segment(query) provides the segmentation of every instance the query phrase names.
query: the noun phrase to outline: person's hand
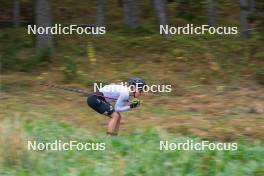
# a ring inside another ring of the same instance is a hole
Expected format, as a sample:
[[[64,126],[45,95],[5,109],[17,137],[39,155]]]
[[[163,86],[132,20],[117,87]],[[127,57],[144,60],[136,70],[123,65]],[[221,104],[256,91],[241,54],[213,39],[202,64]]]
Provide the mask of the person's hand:
[[[137,107],[140,106],[140,101],[139,100],[130,104],[130,108],[132,109]]]

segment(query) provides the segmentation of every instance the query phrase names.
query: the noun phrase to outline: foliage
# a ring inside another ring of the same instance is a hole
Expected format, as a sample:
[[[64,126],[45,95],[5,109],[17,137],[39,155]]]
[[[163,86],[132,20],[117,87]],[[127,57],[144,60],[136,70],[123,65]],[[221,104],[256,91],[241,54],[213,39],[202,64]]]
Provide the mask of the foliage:
[[[9,153],[9,157],[4,157],[4,162],[10,163],[4,167],[0,166],[0,174],[9,176],[18,174],[23,175],[67,175],[70,173],[77,175],[115,175],[118,173],[122,175],[149,175],[153,176],[172,175],[176,173],[179,175],[213,175],[217,174],[228,175],[240,174],[241,176],[246,175],[261,175],[264,161],[264,151],[263,144],[258,143],[247,145],[240,141],[238,145],[238,151],[185,151],[181,150],[169,151],[159,151],[159,141],[162,140],[157,132],[152,128],[136,131],[135,132],[110,139],[101,134],[92,137],[87,131],[80,130],[63,123],[57,122],[47,118],[36,120],[18,125],[19,129],[24,128],[23,133],[15,133],[12,139],[18,141],[17,146],[21,145],[21,149],[14,153]],[[21,141],[26,140],[36,140],[39,142],[53,142],[57,139],[64,141],[75,140],[82,143],[89,142],[106,142],[106,151],[75,151],[26,151],[26,145]],[[166,136],[166,139],[170,142],[184,142],[187,140],[193,140],[200,143],[200,139],[183,136],[176,137]],[[7,130],[10,122],[2,126],[3,130]],[[1,145],[2,149],[8,145],[6,143]],[[9,162],[10,159],[17,162]],[[10,136],[7,132],[4,134]]]
[[[176,12],[178,17],[181,18],[182,18],[190,22],[194,22],[195,20],[197,23],[197,19],[201,19],[201,14],[202,16],[203,12],[206,8],[204,6],[204,1],[202,0],[178,0],[178,2]],[[200,15],[197,15],[198,14]]]
[[[255,75],[256,79],[259,83],[264,85],[264,68],[263,67],[259,67],[255,69]]]
[[[15,71],[30,72],[36,70],[36,68],[42,64],[43,59],[42,59],[44,55],[40,56],[41,55],[34,55],[32,52],[31,46],[31,41],[27,38],[25,39],[23,35],[18,35],[21,34],[19,30],[15,29],[10,29],[12,30],[2,32],[0,36],[0,40],[2,40],[3,41],[0,55],[0,59],[1,71],[5,72],[8,71]],[[13,33],[18,33],[18,34],[14,36]],[[47,56],[46,54],[45,57]]]
[[[96,63],[96,55],[95,50],[92,43],[88,43],[87,48],[87,55],[89,63],[93,64]]]
[[[1,62],[0,63],[1,71],[5,72],[6,71],[15,71],[30,72],[34,70],[36,70],[36,68],[40,66],[41,61],[39,60],[37,60],[37,58],[33,56],[29,56],[25,59],[18,56],[18,52],[21,50],[16,47],[12,45],[6,49],[0,57]]]
[[[63,67],[64,81],[67,82],[72,82],[72,81],[77,79],[78,77],[78,67],[75,61],[70,57],[65,57],[65,67]]]
[[[18,60],[16,52],[17,50],[15,46],[12,46],[8,48],[0,55],[0,61],[1,59],[0,65],[1,63],[1,70],[6,70],[10,69],[11,70],[15,68],[15,67],[20,64],[18,64],[19,60]]]
[[[257,23],[258,30],[260,33],[260,35],[261,33],[263,38],[264,36],[263,37],[264,30],[264,24],[263,20],[264,14],[264,2],[261,0],[255,0],[256,3],[255,8],[256,8],[254,12],[251,17],[253,21]]]
[[[43,49],[38,49],[36,55],[36,59],[41,62],[51,62],[52,50],[49,48],[41,48]]]

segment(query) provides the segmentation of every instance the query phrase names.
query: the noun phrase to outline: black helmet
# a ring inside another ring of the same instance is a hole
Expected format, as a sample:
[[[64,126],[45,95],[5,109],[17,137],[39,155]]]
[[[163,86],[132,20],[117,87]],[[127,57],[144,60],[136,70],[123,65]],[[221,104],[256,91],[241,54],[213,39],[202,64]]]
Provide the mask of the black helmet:
[[[132,86],[130,85],[137,86],[135,87],[139,89],[143,89],[143,88],[146,84],[144,80],[138,77],[135,77],[131,78],[128,82],[128,86]]]

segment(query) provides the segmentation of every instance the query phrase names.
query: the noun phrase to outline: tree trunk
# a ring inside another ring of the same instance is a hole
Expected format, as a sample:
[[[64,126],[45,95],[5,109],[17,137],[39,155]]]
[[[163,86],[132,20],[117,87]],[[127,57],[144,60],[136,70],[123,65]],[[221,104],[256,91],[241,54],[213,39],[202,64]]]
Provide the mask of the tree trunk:
[[[256,5],[256,4],[255,0],[250,0],[250,14],[251,14],[255,11]]]
[[[167,1],[165,0],[152,0],[152,2],[154,6],[155,13],[157,17],[159,24],[159,25],[163,25],[163,26],[167,25],[167,18],[166,9]]]
[[[208,24],[211,26],[215,26],[215,21],[214,10],[214,6],[213,2],[214,4],[213,0],[207,0],[208,6]]]
[[[106,0],[98,0],[97,14],[96,21],[96,25],[99,26],[105,26],[105,22],[106,10]]]
[[[13,13],[13,23],[14,27],[19,27],[20,25],[20,0],[14,0]]]
[[[123,0],[123,7],[124,17],[124,21],[125,25],[131,28],[136,28],[138,26],[137,21],[137,8],[135,0]]]
[[[124,0],[118,0],[118,6],[121,7],[123,6],[123,2],[122,1]]]
[[[242,36],[245,37],[249,37],[249,29],[248,18],[250,10],[248,1],[246,0],[240,0],[240,29],[242,33]]]
[[[38,28],[39,27],[45,27],[52,26],[52,20],[51,7],[50,0],[36,0],[35,5],[35,22]],[[48,52],[49,54],[53,54],[54,51],[53,38],[52,34],[37,34],[36,37],[36,47],[38,52]]]

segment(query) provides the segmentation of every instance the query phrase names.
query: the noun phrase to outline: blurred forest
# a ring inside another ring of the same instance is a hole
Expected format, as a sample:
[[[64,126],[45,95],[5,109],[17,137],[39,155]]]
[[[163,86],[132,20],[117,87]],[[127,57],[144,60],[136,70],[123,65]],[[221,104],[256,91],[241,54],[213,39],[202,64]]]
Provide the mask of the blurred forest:
[[[176,54],[182,55],[181,44],[177,44],[177,40],[187,40],[195,43],[190,43],[190,47],[195,48],[199,42],[195,42],[195,37],[206,40],[209,37],[211,41],[216,43],[212,46],[217,46],[217,40],[233,40],[241,42],[245,47],[236,47],[232,52],[242,54],[233,57],[223,58],[215,56],[229,62],[249,62],[248,65],[258,65],[258,62],[262,62],[263,54],[261,41],[263,41],[263,10],[264,6],[262,1],[252,0],[242,0],[233,2],[222,0],[215,1],[211,0],[200,0],[196,1],[186,0],[171,0],[167,1],[163,0],[136,1],[132,0],[117,0],[81,1],[75,4],[73,1],[56,1],[38,0],[34,1],[22,0],[6,1],[2,0],[0,19],[2,48],[1,46],[1,71],[11,70],[19,65],[25,65],[17,70],[27,70],[37,65],[36,60],[45,61],[56,61],[61,57],[62,52],[55,52],[55,50],[66,50],[63,45],[65,40],[86,41],[70,48],[86,47],[90,49],[79,49],[86,53],[85,50],[90,50],[96,47],[96,43],[103,42],[105,37],[97,38],[93,36],[69,36],[41,35],[29,36],[25,34],[25,27],[30,24],[36,24],[39,26],[51,26],[56,23],[64,25],[75,24],[82,26],[107,26],[107,36],[113,35],[112,40],[119,38],[117,36],[138,36],[143,38],[147,36],[151,39],[156,38],[160,43],[164,42],[170,44],[162,50],[170,50],[165,54],[175,50]],[[207,24],[211,26],[239,26],[239,36],[217,36],[170,36],[167,40],[158,38],[159,25],[184,26],[189,23],[196,25]],[[24,55],[18,56],[19,45],[26,45],[28,53]],[[263,69],[258,67],[254,70],[256,77],[262,80]],[[140,48],[135,41],[134,48]],[[129,38],[126,43],[134,43]],[[191,59],[200,57],[200,56],[193,55]],[[229,43],[230,46],[223,46],[231,48],[233,44]],[[226,54],[230,51],[223,51],[222,54]],[[139,42],[143,45],[148,42]],[[21,56],[25,58],[21,62]],[[213,55],[219,54],[214,51]],[[205,49],[208,46],[202,45]],[[247,47],[247,51],[242,51]],[[17,34],[12,36],[14,32]],[[107,53],[103,50],[102,53]],[[88,57],[90,56],[88,51]]]
[[[260,0],[125,0],[55,0],[0,0],[0,62],[1,66],[0,101],[0,175],[124,175],[128,176],[139,175],[161,176],[166,175],[255,175],[259,176],[264,175],[264,42],[264,1]],[[124,81],[133,76],[139,76],[144,78],[148,84],[172,84],[173,91],[169,93],[146,93],[141,107],[135,110],[123,113],[120,135],[110,140],[105,138],[105,128],[108,120],[87,107],[85,97],[61,90],[49,89],[40,84],[50,82],[72,87],[78,87],[91,91],[95,82],[110,83]],[[51,142],[57,139],[64,141],[75,140],[85,142],[106,142],[107,150],[103,152],[71,151],[28,151],[25,141],[33,139],[42,142]],[[192,139],[196,141],[207,140],[215,142],[237,142],[239,146],[238,151],[158,151],[159,141],[165,139],[171,141],[182,141],[186,139]],[[167,25],[174,26],[184,26],[188,24],[218,26],[237,26],[240,30],[238,35],[172,35],[164,36],[159,34],[159,25]],[[27,27],[30,23],[40,26],[53,26],[54,24],[88,26],[106,26],[106,35],[27,35]]]

